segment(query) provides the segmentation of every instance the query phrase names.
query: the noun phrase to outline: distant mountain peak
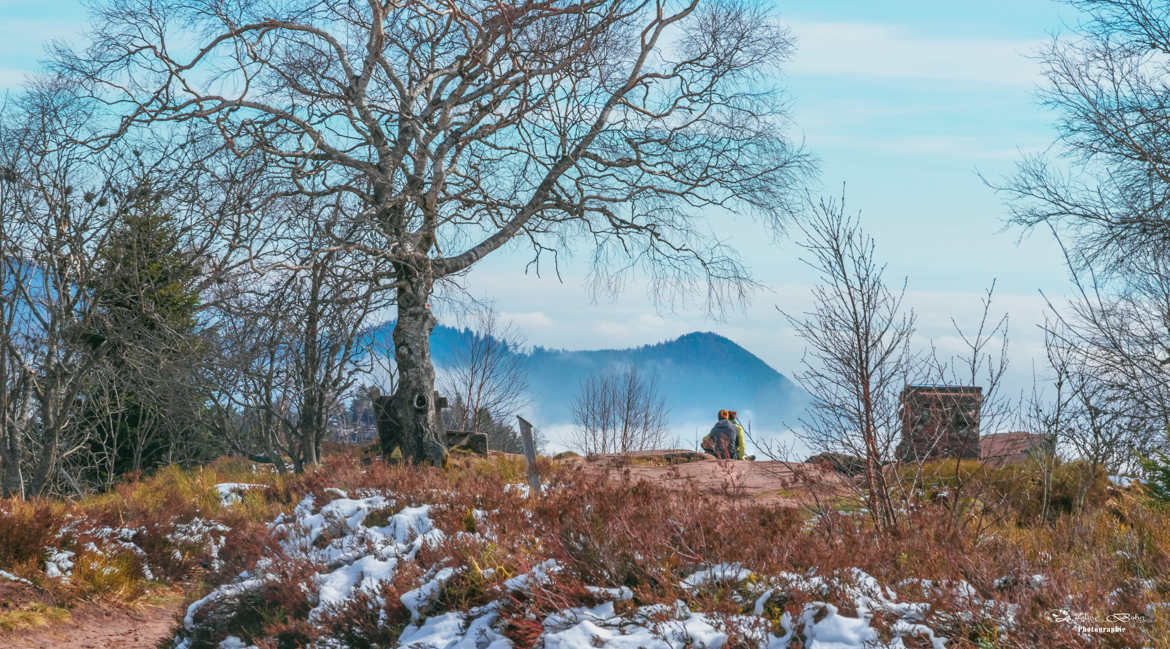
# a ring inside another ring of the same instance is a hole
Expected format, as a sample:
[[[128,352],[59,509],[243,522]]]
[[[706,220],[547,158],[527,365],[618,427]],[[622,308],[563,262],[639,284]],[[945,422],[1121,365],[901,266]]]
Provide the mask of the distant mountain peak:
[[[783,422],[792,422],[807,403],[807,396],[800,388],[753,353],[725,336],[711,331],[693,331],[672,339],[630,348],[584,350],[567,350],[536,347],[526,352],[514,351],[522,360],[527,373],[532,412],[542,426],[571,424],[571,405],[585,379],[625,364],[632,364],[653,375],[670,411],[671,427],[678,430],[709,426],[718,410],[726,408],[748,413],[756,430],[779,430]],[[468,330],[438,325],[431,335],[432,358],[439,369],[450,365],[459,346],[476,334]],[[376,329],[373,336],[389,338],[394,322],[389,322]]]

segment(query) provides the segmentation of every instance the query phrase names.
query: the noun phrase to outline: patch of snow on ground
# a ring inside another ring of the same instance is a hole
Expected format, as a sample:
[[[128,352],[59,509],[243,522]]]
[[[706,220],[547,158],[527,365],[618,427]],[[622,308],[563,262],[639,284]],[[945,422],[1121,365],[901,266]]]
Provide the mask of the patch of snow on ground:
[[[527,498],[530,494],[530,488],[528,484],[520,483],[510,483],[504,485],[504,491],[517,493],[523,497]]]
[[[529,572],[511,578],[505,581],[504,585],[507,589],[515,591],[527,589],[534,585],[538,585],[542,583],[546,583],[551,580],[551,576],[562,569],[560,563],[553,559],[548,559],[532,567]]]
[[[399,647],[414,649],[512,649],[512,643],[492,626],[498,618],[494,604],[471,610],[466,614],[454,612],[428,617],[421,625],[413,624],[404,629],[399,638]]]
[[[350,564],[342,566],[324,576],[319,578],[319,605],[310,612],[310,620],[316,619],[324,611],[324,607],[340,605],[350,598],[358,589],[376,596],[382,584],[393,579],[398,562],[396,558],[380,559],[372,555],[367,555]]]
[[[697,649],[719,649],[726,644],[729,635],[717,628],[718,622],[704,614],[691,612],[680,601],[668,620],[656,621],[663,607],[659,606],[642,607],[635,615],[632,622],[616,615],[612,602],[589,608],[578,608],[553,614],[544,620],[545,632],[543,636],[545,649],[588,649],[594,647],[604,647],[608,649],[672,649],[685,646]]]
[[[212,570],[219,570],[222,564],[219,558],[219,552],[226,542],[226,533],[230,531],[228,527],[217,521],[206,521],[200,518],[195,518],[188,522],[175,525],[172,531],[166,535],[167,540],[176,544],[189,544],[203,547],[210,557],[210,562]],[[181,559],[181,554],[177,548],[174,552],[176,559]]]
[[[739,563],[723,563],[695,572],[684,579],[680,586],[688,590],[694,590],[702,586],[713,583],[727,583],[736,584],[747,579],[752,575],[751,571],[744,569]]]
[[[248,645],[241,639],[235,636],[229,636],[218,644],[218,649],[257,649],[255,645]]]
[[[6,579],[10,581],[31,585],[32,582],[24,578],[22,578],[4,570],[0,570],[0,578]]]
[[[48,548],[48,556],[45,560],[45,573],[49,578],[66,580],[71,575],[71,571],[74,564],[73,559],[75,553],[71,551]]]
[[[422,615],[422,610],[431,604],[438,596],[443,585],[459,572],[453,567],[444,567],[436,573],[433,577],[417,588],[403,594],[400,598],[401,603],[411,612],[412,621],[417,621]]]
[[[238,504],[241,500],[241,492],[254,488],[264,488],[266,485],[249,483],[218,483],[215,487],[219,495],[222,505],[227,506]]]

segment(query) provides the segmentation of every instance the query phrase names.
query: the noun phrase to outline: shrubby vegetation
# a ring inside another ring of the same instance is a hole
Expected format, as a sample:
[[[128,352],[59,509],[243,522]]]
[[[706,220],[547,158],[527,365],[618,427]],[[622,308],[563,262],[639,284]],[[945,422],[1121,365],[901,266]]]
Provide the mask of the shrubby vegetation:
[[[901,517],[898,528],[877,529],[854,497],[809,510],[763,508],[721,493],[671,489],[650,483],[584,477],[569,464],[545,462],[541,468],[549,489],[542,499],[528,499],[514,484],[522,480],[523,467],[507,457],[454,459],[450,470],[389,467],[347,452],[326,454],[321,468],[285,476],[235,460],[222,460],[201,470],[170,469],[143,481],[119,485],[114,492],[73,503],[0,503],[0,567],[52,594],[52,605],[67,612],[81,598],[131,602],[177,583],[188,589],[191,601],[266,557],[280,556],[280,535],[266,525],[310,494],[319,507],[340,495],[392,495],[395,506],[368,515],[365,525],[381,526],[403,506],[431,504],[430,519],[446,534],[444,540],[424,547],[377,591],[348,600],[316,624],[305,623],[316,588],[301,589],[321,568],[299,561],[277,562],[283,578],[240,597],[224,599],[201,610],[194,647],[212,647],[228,635],[281,647],[302,646],[324,636],[343,637],[353,647],[392,642],[411,619],[399,597],[423,583],[441,566],[463,570],[445,583],[423,613],[432,616],[503,600],[498,628],[518,646],[528,647],[541,631],[538,621],[554,612],[599,601],[585,586],[629,587],[633,606],[684,601],[692,610],[731,617],[753,610],[755,585],[785,573],[836,579],[842,590],[792,589],[766,603],[765,615],[777,625],[784,612],[796,616],[812,601],[834,602],[852,616],[846,591],[860,569],[909,601],[929,601],[922,623],[949,640],[947,647],[1166,647],[1170,619],[1149,604],[1170,599],[1170,511],[1146,506],[1144,493],[1103,484],[1092,491],[1082,515],[1055,507],[1050,521],[1036,521],[1034,499],[1004,497],[1036,489],[1037,471],[1020,468],[1001,471],[986,481],[975,473],[964,489],[970,502],[941,494],[954,489],[953,470],[939,469]],[[1082,635],[1050,614],[1064,607],[1103,617],[1116,611],[1153,612],[1126,625],[1123,633]],[[758,575],[747,581],[688,589],[679,582],[704,566],[737,563]],[[564,568],[534,591],[509,594],[503,583],[551,558]],[[75,552],[70,581],[47,577],[48,547]],[[972,592],[943,588],[925,600],[910,580],[969,584]],[[234,504],[225,504],[214,485],[224,481],[253,483]],[[174,534],[200,520],[218,546]],[[895,618],[876,610],[871,625],[888,635]],[[754,646],[750,640],[732,636],[729,646]],[[103,531],[106,526],[130,531],[120,538]],[[117,538],[132,542],[142,554],[110,540]],[[18,612],[0,612],[0,626]]]

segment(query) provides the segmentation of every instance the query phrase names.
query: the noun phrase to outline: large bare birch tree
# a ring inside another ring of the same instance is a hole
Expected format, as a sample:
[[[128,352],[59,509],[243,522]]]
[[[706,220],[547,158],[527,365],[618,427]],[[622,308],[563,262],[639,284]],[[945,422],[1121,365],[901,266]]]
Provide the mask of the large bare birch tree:
[[[1140,453],[1155,447],[1170,447],[1170,219],[1170,14],[1165,3],[1146,0],[1080,0],[1070,3],[1080,10],[1072,37],[1054,40],[1041,54],[1047,76],[1040,99],[1056,116],[1056,140],[1050,149],[1022,160],[1016,174],[998,189],[1009,199],[1013,223],[1029,228],[1046,228],[1059,238],[1075,288],[1069,303],[1050,305],[1055,316],[1048,330],[1051,339],[1070,354],[1069,366],[1084,368],[1084,375],[1092,379],[1093,401],[1130,427],[1140,420],[1143,431],[1123,446]],[[1070,394],[1077,398],[1086,392],[1069,380]],[[1086,452],[1092,463],[1098,454]]]
[[[645,275],[661,299],[696,291],[714,303],[741,296],[749,278],[736,256],[703,230],[708,214],[749,213],[778,228],[791,208],[791,191],[809,169],[809,159],[785,137],[785,103],[773,74],[791,49],[791,40],[764,4],[745,0],[530,0],[516,3],[479,0],[107,0],[96,3],[93,45],[81,52],[59,51],[59,67],[122,117],[117,134],[146,125],[202,119],[214,125],[224,145],[240,156],[262,158],[289,192],[336,201],[345,215],[326,250],[339,248],[382,258],[390,269],[370,279],[372,289],[394,290],[398,317],[393,335],[399,380],[389,411],[408,457],[438,463],[445,459],[432,395],[434,375],[427,338],[435,323],[429,305],[436,283],[451,279],[516,239],[531,247],[535,264],[587,245],[602,285],[631,272]]]

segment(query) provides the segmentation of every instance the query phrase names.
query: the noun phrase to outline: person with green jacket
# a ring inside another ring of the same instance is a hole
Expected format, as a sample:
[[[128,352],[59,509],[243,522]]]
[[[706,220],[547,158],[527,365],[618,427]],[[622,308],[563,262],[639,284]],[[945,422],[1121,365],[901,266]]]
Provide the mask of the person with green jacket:
[[[735,459],[743,460],[746,456],[746,445],[745,432],[743,427],[738,421],[736,411],[729,411],[730,419],[736,428],[737,432]]]

